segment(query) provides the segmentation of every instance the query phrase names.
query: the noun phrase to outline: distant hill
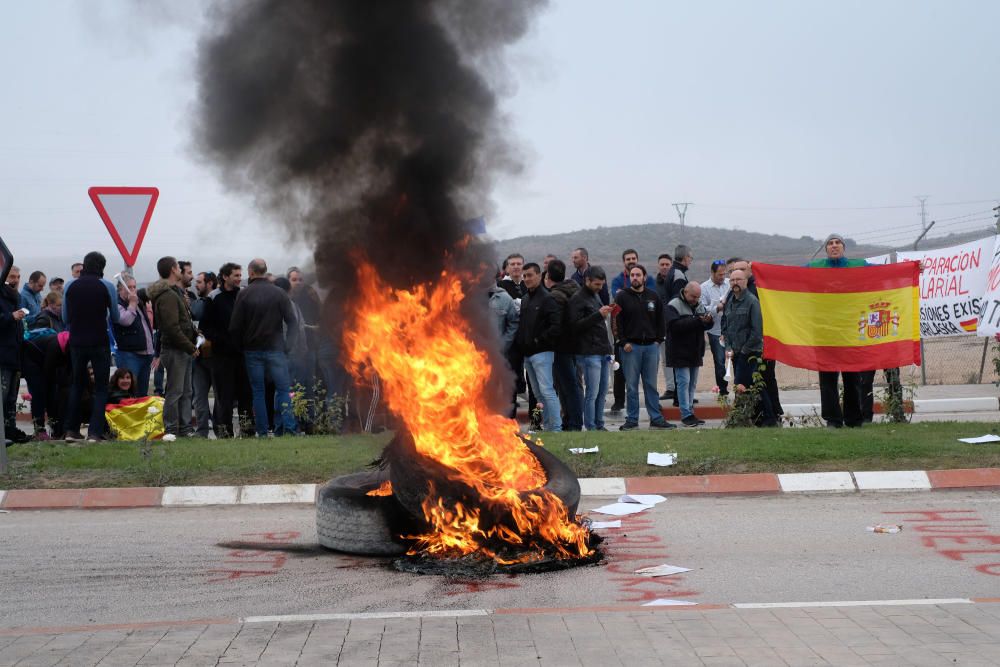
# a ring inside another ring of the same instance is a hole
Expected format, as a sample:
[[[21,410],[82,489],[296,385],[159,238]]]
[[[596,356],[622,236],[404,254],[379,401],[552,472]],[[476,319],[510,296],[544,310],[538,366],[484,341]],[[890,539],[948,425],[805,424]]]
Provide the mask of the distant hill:
[[[690,226],[668,223],[613,227],[600,227],[561,234],[516,237],[496,242],[499,256],[504,257],[513,252],[520,252],[529,261],[541,262],[545,255],[551,253],[569,263],[569,255],[575,247],[587,247],[592,263],[603,266],[611,274],[621,270],[621,254],[624,249],[633,248],[638,251],[641,263],[651,272],[656,272],[657,256],[664,252],[672,254],[676,245],[683,243],[691,247],[695,259],[692,277],[700,281],[707,279],[712,260],[739,256],[755,261],[784,264],[803,264],[813,257],[823,240],[807,236],[795,238],[777,234],[766,234],[735,229]],[[928,238],[919,245],[921,249],[940,248],[972,241],[997,233],[992,226],[987,225],[981,230]],[[867,257],[891,252],[892,248],[874,245],[858,245],[848,236],[847,241],[848,257]]]
[[[610,274],[621,270],[621,254],[625,248],[635,248],[648,271],[655,273],[658,255],[664,252],[673,254],[676,245],[683,243],[691,247],[694,258],[692,278],[702,281],[708,278],[710,264],[713,260],[739,256],[755,261],[786,264],[802,264],[808,261],[818,249],[823,240],[805,236],[796,238],[775,234],[766,234],[741,230],[679,225],[670,223],[601,227],[562,234],[539,236],[526,236],[498,241],[498,251],[501,258],[515,251],[523,254],[527,260],[540,262],[550,252],[566,262],[575,247],[587,247],[592,264],[602,265]],[[889,249],[878,246],[859,246],[847,239],[849,256],[866,256],[882,254]]]

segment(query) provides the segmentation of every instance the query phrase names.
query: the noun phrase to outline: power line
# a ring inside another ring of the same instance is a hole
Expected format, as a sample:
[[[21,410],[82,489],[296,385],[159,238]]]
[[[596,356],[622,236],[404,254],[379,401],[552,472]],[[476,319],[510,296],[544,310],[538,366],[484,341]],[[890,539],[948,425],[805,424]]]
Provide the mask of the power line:
[[[728,205],[698,204],[703,208],[784,211],[794,211],[803,212],[814,211],[818,212],[829,211],[854,211],[920,208],[920,204],[908,204],[873,206],[812,207],[788,207],[744,205]],[[997,202],[997,198],[990,199],[937,203],[937,207],[993,203]]]

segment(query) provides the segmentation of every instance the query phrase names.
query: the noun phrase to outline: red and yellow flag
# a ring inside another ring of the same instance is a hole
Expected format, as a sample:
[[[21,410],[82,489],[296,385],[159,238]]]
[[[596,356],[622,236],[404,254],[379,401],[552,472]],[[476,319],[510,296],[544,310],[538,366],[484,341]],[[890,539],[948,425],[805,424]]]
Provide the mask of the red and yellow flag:
[[[916,261],[888,265],[846,268],[808,268],[754,263],[752,267],[763,316],[764,356],[800,368],[823,371],[860,371],[892,368],[921,363],[919,319],[919,265]]]
[[[134,441],[148,439],[160,439],[164,434],[163,409],[164,401],[162,397],[151,396],[143,398],[125,399],[116,404],[105,404],[105,416],[112,433],[118,440]]]

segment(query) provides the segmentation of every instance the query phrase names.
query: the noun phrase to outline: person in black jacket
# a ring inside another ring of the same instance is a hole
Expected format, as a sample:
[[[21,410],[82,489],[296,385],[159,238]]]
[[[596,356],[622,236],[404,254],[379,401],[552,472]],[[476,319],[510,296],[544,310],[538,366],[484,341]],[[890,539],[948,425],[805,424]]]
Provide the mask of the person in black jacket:
[[[563,409],[563,431],[581,431],[583,427],[583,396],[578,378],[572,334],[568,325],[568,305],[570,300],[581,288],[574,280],[565,278],[566,266],[561,260],[553,258],[548,262],[543,283],[559,304],[562,320],[560,338],[556,348],[553,370],[556,389]]]
[[[534,262],[524,265],[523,276],[528,292],[521,300],[520,321],[515,340],[523,356],[529,381],[535,394],[542,402],[542,410],[545,430],[557,432],[562,430],[560,406],[553,384],[553,368],[556,347],[559,341],[562,323],[562,312],[558,303],[542,284],[541,267]]]
[[[297,322],[289,295],[266,279],[267,267],[265,260],[257,258],[248,263],[249,285],[237,295],[229,327],[230,336],[241,341],[252,393],[257,437],[267,437],[268,431],[267,402],[265,385],[268,379],[274,382],[275,435],[295,435],[297,428],[290,397],[290,374],[285,348],[284,326],[295,327]]]
[[[2,401],[6,440],[16,443],[26,442],[31,438],[16,426],[16,404],[20,381],[20,374],[25,312],[20,309],[20,298],[16,289],[5,283],[0,288],[0,395]]]
[[[154,347],[153,329],[146,310],[147,302],[140,297],[136,288],[136,280],[131,276],[125,276],[118,286],[118,301],[119,323],[114,325],[113,331],[117,345],[115,359],[117,368],[126,368],[131,372],[135,381],[133,388],[136,397],[146,397],[148,393]]]
[[[706,347],[705,332],[712,327],[714,319],[700,302],[701,294],[701,285],[693,281],[687,283],[682,289],[679,295],[668,303],[665,314],[667,337],[667,344],[670,366],[674,369],[677,386],[677,390],[683,425],[691,427],[705,424],[693,414],[693,402],[700,367],[702,366]]]
[[[606,274],[601,266],[591,265],[584,270],[584,284],[569,300],[567,321],[573,343],[578,372],[584,378],[583,419],[586,430],[606,431],[604,424],[604,412],[608,381],[609,360],[612,350],[607,321],[613,306],[603,304],[600,296],[606,284]]]
[[[639,403],[639,383],[641,378],[651,428],[657,429],[676,428],[663,418],[656,386],[659,357],[659,344],[664,338],[664,324],[661,300],[655,289],[647,289],[647,272],[643,266],[637,264],[629,270],[629,287],[618,292],[614,299],[619,308],[616,329],[622,353],[622,362],[626,386],[626,421],[619,429],[625,431],[638,428]]]
[[[233,408],[237,408],[239,424],[249,424],[252,407],[252,398],[239,336],[230,336],[229,327],[242,279],[242,266],[228,261],[219,268],[220,287],[209,293],[200,322],[200,327],[210,347],[209,363],[215,395],[215,418],[213,425],[216,438],[232,438],[235,433],[233,422]]]

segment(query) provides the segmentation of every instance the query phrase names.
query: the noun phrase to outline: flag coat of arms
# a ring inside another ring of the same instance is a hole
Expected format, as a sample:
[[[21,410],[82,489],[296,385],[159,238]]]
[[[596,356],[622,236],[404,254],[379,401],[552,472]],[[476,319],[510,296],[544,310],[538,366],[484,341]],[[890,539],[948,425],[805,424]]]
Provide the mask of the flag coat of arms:
[[[878,266],[834,268],[797,267],[754,263],[752,267],[763,317],[764,356],[795,367],[821,371],[866,371],[920,364],[919,293],[919,265],[916,261]]]

